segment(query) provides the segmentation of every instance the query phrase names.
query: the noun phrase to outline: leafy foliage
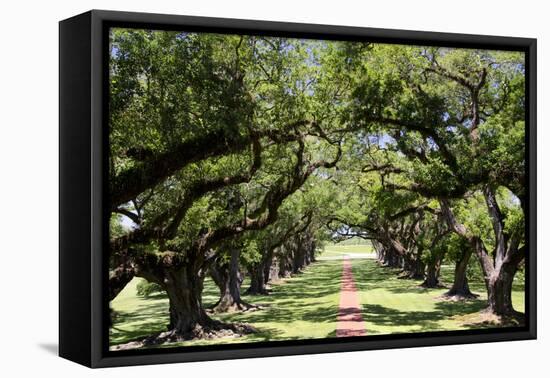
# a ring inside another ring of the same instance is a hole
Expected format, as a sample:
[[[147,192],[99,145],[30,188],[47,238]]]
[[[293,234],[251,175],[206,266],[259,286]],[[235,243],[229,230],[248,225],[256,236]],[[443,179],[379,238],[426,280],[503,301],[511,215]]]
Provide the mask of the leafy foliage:
[[[455,263],[472,244],[481,245],[477,258],[493,260],[482,269],[496,269],[499,254],[517,255],[524,253],[525,157],[525,65],[523,53],[482,50],[384,44],[115,28],[110,35],[110,101],[109,106],[110,182],[114,200],[111,219],[112,269],[130,257],[137,265],[164,260],[143,255],[174,253],[173,265],[192,266],[197,277],[211,261],[228,262],[230,250],[238,247],[241,266],[256,266],[283,244],[309,242],[318,246],[324,242],[359,238],[371,240],[384,250],[397,252],[404,264],[433,264],[443,258]],[[122,216],[130,219],[134,226],[122,228]]]
[[[136,291],[137,295],[141,296],[146,298],[152,295],[152,294],[164,292],[164,289],[158,284],[145,281],[140,281],[136,286]]]

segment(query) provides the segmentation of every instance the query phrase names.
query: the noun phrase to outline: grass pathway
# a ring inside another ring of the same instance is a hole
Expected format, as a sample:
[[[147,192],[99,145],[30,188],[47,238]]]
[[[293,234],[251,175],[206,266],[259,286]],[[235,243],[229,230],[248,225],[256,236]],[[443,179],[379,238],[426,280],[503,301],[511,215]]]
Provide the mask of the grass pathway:
[[[358,336],[362,336],[366,335],[365,323],[363,319],[361,309],[358,292],[353,278],[352,265],[349,256],[344,256],[343,261],[342,279],[339,309],[337,320],[336,336],[339,337]]]

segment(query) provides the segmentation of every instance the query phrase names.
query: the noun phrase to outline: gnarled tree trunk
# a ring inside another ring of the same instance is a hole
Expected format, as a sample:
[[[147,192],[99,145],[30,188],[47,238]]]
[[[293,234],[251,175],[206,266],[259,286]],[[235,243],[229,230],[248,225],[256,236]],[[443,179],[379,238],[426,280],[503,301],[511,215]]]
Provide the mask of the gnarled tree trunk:
[[[178,268],[165,269],[162,282],[158,282],[167,292],[169,299],[170,320],[168,329],[176,335],[186,338],[201,337],[204,328],[212,325],[214,321],[208,317],[202,306],[202,295],[204,276],[196,273],[191,267],[186,266]]]
[[[402,259],[399,253],[390,243],[385,240],[381,241],[376,241],[378,242],[373,241],[373,246],[374,244],[376,250],[379,257],[378,259],[380,263],[383,267],[396,268],[402,267]]]
[[[269,279],[268,274],[271,264],[272,266],[274,249],[270,249],[263,254],[259,262],[250,266],[248,270],[250,275],[250,287],[247,289],[246,294],[251,295],[265,295],[269,294],[266,285]]]
[[[511,264],[504,264],[498,272],[495,271],[489,278],[487,286],[488,292],[488,303],[490,311],[491,311],[497,315],[506,316],[514,316],[519,314],[514,309],[512,303],[512,287],[514,276],[518,267]]]
[[[246,333],[253,331],[246,326],[222,323],[209,317],[203,307],[202,300],[203,285],[205,276],[203,266],[195,253],[182,254],[171,252],[166,252],[158,254],[144,254],[139,257],[136,263],[136,276],[142,277],[163,287],[169,297],[169,320],[168,331],[142,340],[140,345],[147,345],[164,343],[204,337],[207,333],[211,334],[221,330],[225,332]]]
[[[442,262],[445,257],[446,249],[441,248],[440,244],[444,236],[450,232],[449,228],[442,226],[446,223],[439,214],[438,219],[437,232],[431,242],[429,247],[430,253],[427,260],[426,267],[426,276],[424,281],[421,286],[428,288],[434,288],[441,287],[440,276],[441,266]]]
[[[280,264],[278,259],[272,257],[274,256],[272,255],[268,265],[266,265],[266,268],[264,272],[266,279],[266,283],[273,282],[277,281],[280,277]]]
[[[231,255],[229,263],[221,266],[214,264],[210,269],[212,278],[219,288],[220,290],[220,298],[217,303],[213,306],[212,310],[217,313],[237,311],[242,310],[246,310],[253,307],[241,299],[240,291],[243,279],[243,276],[240,270],[239,261],[240,250],[234,247],[231,251]]]
[[[513,279],[519,265],[526,255],[526,244],[519,248],[520,236],[516,234],[508,235],[504,233],[504,218],[500,210],[494,192],[487,186],[484,191],[487,208],[492,221],[495,239],[494,259],[489,255],[482,240],[479,236],[468,233],[465,227],[456,220],[448,202],[440,199],[441,206],[446,215],[447,221],[452,230],[466,239],[477,256],[484,274],[488,297],[488,311],[500,317],[508,319],[513,318],[523,321],[523,315],[515,311],[512,304],[512,287]]]
[[[421,259],[420,254],[414,255],[408,253],[403,256],[404,262],[403,266],[403,270],[401,278],[418,279],[423,279],[424,277],[425,266]]]
[[[467,275],[467,269],[468,265],[472,252],[471,248],[466,248],[463,252],[459,260],[456,262],[452,287],[443,296],[451,297],[468,299],[477,297],[477,295],[471,292],[469,287]]]
[[[109,301],[112,301],[126,286],[133,278],[135,274],[134,266],[129,263],[122,263],[114,269],[109,272]]]
[[[420,285],[426,288],[436,288],[441,286],[440,277],[440,272],[441,264],[443,256],[436,256],[432,260],[428,262],[426,269],[426,276],[424,282]]]
[[[382,265],[386,264],[386,251],[383,245],[379,242],[375,240],[372,240],[371,242],[375,251],[376,256],[379,264]]]
[[[247,289],[246,294],[251,295],[265,295],[269,293],[266,287],[265,271],[263,266],[257,265],[250,269],[250,287]]]
[[[317,245],[315,241],[316,240],[312,238],[309,248],[309,257],[310,263],[316,262],[316,253]]]

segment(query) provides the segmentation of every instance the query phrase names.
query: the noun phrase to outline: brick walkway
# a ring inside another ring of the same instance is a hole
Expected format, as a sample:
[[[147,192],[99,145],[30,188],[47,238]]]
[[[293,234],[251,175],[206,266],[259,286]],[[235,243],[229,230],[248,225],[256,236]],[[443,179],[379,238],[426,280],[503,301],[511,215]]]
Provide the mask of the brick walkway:
[[[342,283],[338,317],[337,318],[337,322],[336,337],[362,336],[366,335],[366,325],[363,319],[357,289],[354,282],[351,261],[349,257],[345,255],[343,262]]]

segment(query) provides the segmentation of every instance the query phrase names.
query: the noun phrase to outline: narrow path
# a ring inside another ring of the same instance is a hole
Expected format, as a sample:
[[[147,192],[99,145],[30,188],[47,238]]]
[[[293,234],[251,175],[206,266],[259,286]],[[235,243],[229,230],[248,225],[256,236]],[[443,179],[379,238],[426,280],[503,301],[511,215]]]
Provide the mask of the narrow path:
[[[366,324],[363,319],[357,289],[354,282],[352,270],[352,265],[349,256],[344,256],[343,263],[342,282],[338,317],[337,318],[336,336],[339,337],[358,336],[362,336],[366,335]]]

